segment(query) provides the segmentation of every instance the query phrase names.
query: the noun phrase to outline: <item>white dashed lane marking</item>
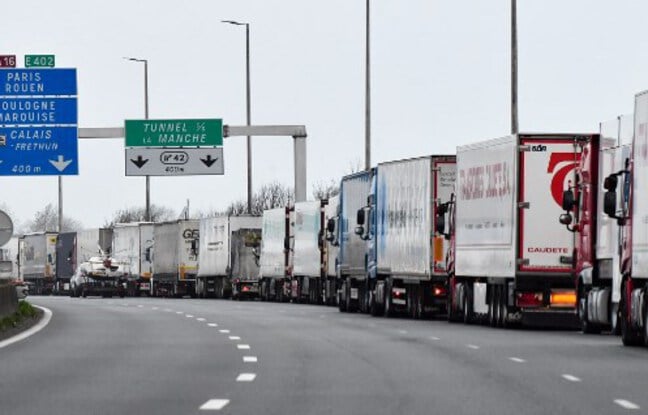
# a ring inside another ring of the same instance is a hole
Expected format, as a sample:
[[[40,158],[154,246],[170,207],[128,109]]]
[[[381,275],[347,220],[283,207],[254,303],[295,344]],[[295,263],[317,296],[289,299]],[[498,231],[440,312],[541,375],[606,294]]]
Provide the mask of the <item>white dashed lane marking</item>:
[[[176,314],[180,314],[178,315],[183,314],[185,313],[181,311],[177,311]]]
[[[219,325],[215,323],[208,323],[208,326],[211,327],[216,327]]]
[[[243,362],[246,363],[256,363],[258,360],[256,356],[243,356]]]
[[[429,338],[432,340],[436,340],[434,341],[440,340],[440,338],[436,336],[431,336]]]
[[[204,318],[196,318],[196,320],[202,322],[206,321],[206,319]]]
[[[638,410],[640,409],[639,405],[636,404],[630,401],[623,399],[615,399],[614,402],[615,403],[625,409],[632,410]]]
[[[256,374],[252,373],[240,373],[236,379],[237,382],[252,382],[256,378]]]
[[[238,336],[229,336],[229,339],[232,340],[240,340],[242,339]]]
[[[185,317],[189,318],[193,318],[194,316],[190,314],[186,314]]]
[[[467,344],[466,347],[471,349],[476,350],[480,348],[479,346],[472,344]]]
[[[526,362],[526,360],[518,357],[509,357],[509,361],[510,360],[517,363],[522,363]]]
[[[225,334],[230,333],[230,330],[226,329],[220,329],[219,331],[220,333],[224,333]]]
[[[566,380],[572,382],[580,382],[581,380],[581,379],[575,376],[568,374],[563,374],[562,377]]]
[[[249,350],[250,348],[250,346],[246,344],[238,344],[237,347],[238,349],[243,350]]]
[[[202,405],[199,409],[202,410],[220,410],[222,409],[229,404],[230,401],[226,399],[211,399]]]

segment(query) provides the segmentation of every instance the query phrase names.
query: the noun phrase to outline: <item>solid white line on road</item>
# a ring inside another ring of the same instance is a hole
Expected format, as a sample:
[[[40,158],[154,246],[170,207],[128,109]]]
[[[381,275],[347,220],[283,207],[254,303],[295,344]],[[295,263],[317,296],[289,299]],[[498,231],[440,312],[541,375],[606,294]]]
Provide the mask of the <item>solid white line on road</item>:
[[[512,362],[522,363],[526,362],[526,360],[518,357],[509,357],[509,360],[514,361]]]
[[[204,318],[196,318],[196,320],[202,322],[206,321],[206,319]]]
[[[211,327],[216,327],[219,325],[215,323],[208,323],[208,326]]]
[[[189,318],[193,318],[194,316],[190,314],[186,314],[185,317]]]
[[[237,382],[252,382],[256,378],[256,374],[252,373],[240,373],[236,379]]]
[[[466,347],[471,349],[476,350],[480,348],[479,346],[472,344],[467,344]]]
[[[226,329],[220,329],[219,331],[220,333],[224,333],[225,334],[230,333],[230,330]]]
[[[40,322],[33,326],[27,330],[19,334],[7,339],[0,342],[0,349],[22,340],[36,333],[44,328],[50,321],[52,316],[52,312],[47,308],[34,305],[41,309],[44,313],[43,317]]]
[[[436,336],[431,336],[429,338],[432,340],[436,340],[434,341],[440,340],[440,338]]]
[[[211,399],[202,405],[199,409],[202,410],[220,410],[222,409],[229,404],[230,401],[226,399]]]
[[[568,374],[563,374],[562,377],[567,380],[573,382],[580,382],[581,380],[581,379],[575,376]]]
[[[243,350],[249,350],[250,348],[250,346],[246,344],[238,344],[237,347],[238,349]]]
[[[243,356],[243,362],[246,363],[256,363],[258,360],[256,356]]]
[[[242,339],[238,336],[229,336],[229,339],[232,340],[240,340]]]
[[[641,408],[636,404],[630,401],[623,399],[615,399],[614,402],[615,403],[625,409],[633,410],[637,410]]]

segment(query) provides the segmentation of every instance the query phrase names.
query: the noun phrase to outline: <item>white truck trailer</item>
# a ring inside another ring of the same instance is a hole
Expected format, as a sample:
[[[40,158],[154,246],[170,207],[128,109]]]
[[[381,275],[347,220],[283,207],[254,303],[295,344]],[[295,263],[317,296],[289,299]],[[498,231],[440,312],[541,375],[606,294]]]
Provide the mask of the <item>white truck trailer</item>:
[[[466,323],[477,320],[485,321],[494,326],[506,325],[512,322],[560,326],[577,324],[575,282],[572,274],[575,239],[556,219],[562,212],[563,191],[570,183],[576,183],[574,172],[580,155],[580,148],[574,143],[592,139],[593,134],[520,134],[458,147],[457,152],[457,191],[451,232],[453,239],[448,300],[448,316],[450,320],[463,319]]]
[[[200,219],[199,264],[196,280],[196,294],[201,297],[229,298],[234,293],[236,298],[249,297],[255,297],[258,293],[259,264],[257,256],[261,238],[262,217],[258,216],[221,216]]]
[[[291,224],[293,209],[289,207],[266,210],[263,214],[260,268],[260,297],[265,300],[285,301],[289,299],[290,293],[290,278],[292,274],[292,228]]]
[[[195,283],[198,267],[198,254],[199,220],[184,219],[154,224],[153,273],[151,280],[152,286],[152,292],[154,296],[171,296],[180,297],[186,295],[195,296]]]
[[[294,301],[315,304],[322,304],[326,268],[325,257],[326,250],[324,244],[325,212],[326,200],[296,202],[294,208],[294,227],[293,268],[291,290],[291,297]]]
[[[150,255],[150,251],[153,245],[153,224],[146,222],[116,224],[113,229],[112,254],[113,262],[119,264],[121,268],[127,277],[127,286],[126,291],[128,296],[137,296],[150,294],[151,261]]]
[[[437,155],[394,161],[378,164],[374,177],[368,205],[358,211],[358,232],[363,240],[368,240],[368,252],[365,271],[368,276],[366,292],[369,297],[364,301],[372,315],[404,313],[413,318],[420,318],[432,313],[445,312],[447,274],[445,255],[450,243],[442,236],[434,232],[443,220],[437,213],[440,205],[450,202],[453,193],[456,176],[456,158],[450,155]]]
[[[12,236],[8,242],[0,248],[0,280],[15,280],[19,279],[19,268],[18,264],[19,246],[19,236]]]
[[[53,232],[43,232],[37,233],[27,234],[19,238],[19,271],[20,279],[26,282],[33,284],[30,288],[30,293],[39,295],[52,293],[54,286],[56,270],[56,255],[57,233]]]

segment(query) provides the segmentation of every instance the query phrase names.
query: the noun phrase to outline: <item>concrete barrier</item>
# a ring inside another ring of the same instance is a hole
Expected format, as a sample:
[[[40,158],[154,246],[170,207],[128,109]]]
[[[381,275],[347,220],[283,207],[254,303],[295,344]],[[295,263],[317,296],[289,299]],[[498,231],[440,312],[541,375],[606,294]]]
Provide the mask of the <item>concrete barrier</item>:
[[[15,287],[11,285],[5,284],[0,284],[0,318],[3,318],[12,314],[17,311],[18,305],[18,299]]]

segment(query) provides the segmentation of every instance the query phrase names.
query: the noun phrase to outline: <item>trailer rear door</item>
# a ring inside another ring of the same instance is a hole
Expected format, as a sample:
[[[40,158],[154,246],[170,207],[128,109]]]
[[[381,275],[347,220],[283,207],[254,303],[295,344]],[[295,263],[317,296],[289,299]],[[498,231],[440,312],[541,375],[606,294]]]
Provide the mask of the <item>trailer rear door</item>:
[[[569,273],[571,269],[571,261],[575,244],[574,234],[565,231],[564,226],[557,221],[562,212],[562,195],[564,190],[575,183],[575,171],[580,155],[574,143],[575,136],[520,136],[520,182],[518,210],[519,210],[519,225],[518,270],[524,272],[561,273]]]

